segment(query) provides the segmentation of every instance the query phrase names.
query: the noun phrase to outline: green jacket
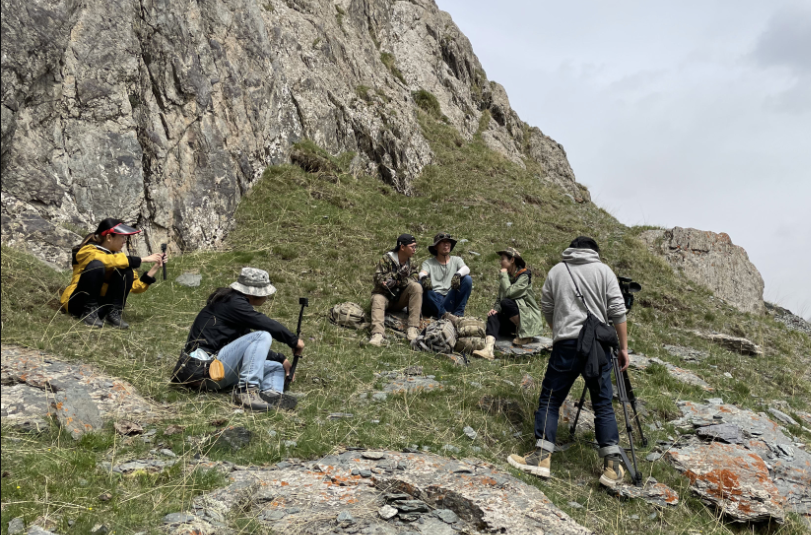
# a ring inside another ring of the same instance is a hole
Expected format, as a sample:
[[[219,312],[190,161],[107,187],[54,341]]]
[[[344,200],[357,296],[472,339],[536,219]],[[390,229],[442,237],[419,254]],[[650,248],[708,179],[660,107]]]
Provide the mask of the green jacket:
[[[520,317],[520,324],[517,337],[528,338],[542,335],[543,325],[542,315],[535,298],[531,282],[531,272],[527,268],[511,278],[507,272],[499,272],[499,291],[498,298],[493,308],[501,313],[501,300],[506,299],[514,299],[519,309]]]

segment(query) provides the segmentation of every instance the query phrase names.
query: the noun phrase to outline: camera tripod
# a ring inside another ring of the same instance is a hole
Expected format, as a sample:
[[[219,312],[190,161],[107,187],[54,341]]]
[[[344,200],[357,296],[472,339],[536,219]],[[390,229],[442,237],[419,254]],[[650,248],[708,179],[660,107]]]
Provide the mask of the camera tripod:
[[[648,442],[644,435],[636,406],[636,398],[627,371],[621,371],[616,348],[612,350],[612,363],[617,385],[617,394],[623,409],[624,419],[630,447],[631,461],[627,456],[624,449],[620,447],[619,452],[632,480],[636,486],[642,486],[642,476],[638,469],[633,436],[633,428],[627,407],[630,402],[643,446],[646,446]],[[577,425],[588,388],[585,384],[577,405],[577,411],[574,419],[569,428],[570,437],[574,438]]]

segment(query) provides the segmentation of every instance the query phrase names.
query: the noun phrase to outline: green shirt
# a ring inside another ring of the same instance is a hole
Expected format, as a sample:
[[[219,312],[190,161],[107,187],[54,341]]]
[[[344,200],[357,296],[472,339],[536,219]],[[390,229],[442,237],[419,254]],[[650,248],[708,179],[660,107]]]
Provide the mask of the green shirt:
[[[447,264],[441,265],[435,256],[424,261],[421,268],[421,272],[427,272],[432,284],[432,290],[441,295],[445,295],[451,290],[451,280],[454,275],[466,265],[461,257],[455,256],[451,256]]]

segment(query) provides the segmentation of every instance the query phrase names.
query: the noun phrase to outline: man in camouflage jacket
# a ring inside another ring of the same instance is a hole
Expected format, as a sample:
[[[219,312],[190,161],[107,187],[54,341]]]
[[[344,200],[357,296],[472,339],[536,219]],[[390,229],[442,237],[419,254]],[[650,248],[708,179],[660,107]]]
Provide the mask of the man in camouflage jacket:
[[[378,347],[383,344],[385,328],[384,324],[386,310],[397,311],[408,306],[408,326],[407,335],[409,342],[419,335],[420,317],[422,306],[423,288],[417,281],[418,269],[415,263],[411,260],[416,251],[416,240],[412,235],[403,234],[398,237],[395,248],[382,257],[377,265],[374,276],[374,287],[371,300],[371,317],[372,321],[371,336],[369,343]]]

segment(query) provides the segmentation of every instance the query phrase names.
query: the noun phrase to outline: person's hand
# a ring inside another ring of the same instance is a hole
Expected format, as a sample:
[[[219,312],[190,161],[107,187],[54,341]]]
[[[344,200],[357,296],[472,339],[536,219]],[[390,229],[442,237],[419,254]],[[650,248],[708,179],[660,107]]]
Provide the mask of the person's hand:
[[[151,263],[158,263],[160,267],[163,264],[165,259],[165,255],[161,253],[154,253],[150,255],[142,258],[142,262]]]
[[[285,359],[282,363],[285,371],[285,377],[290,376],[290,382],[292,383],[295,379],[295,375],[291,376],[290,375],[292,365],[289,360]]]
[[[298,339],[296,346],[294,348],[294,355],[301,355],[305,346],[304,342],[302,339]]]
[[[461,275],[457,273],[455,274],[454,274],[451,280],[451,288],[454,290],[458,290],[461,286]]]
[[[629,356],[627,348],[625,349],[620,349],[618,352],[618,362],[620,366],[620,372],[624,371],[628,368],[629,364]]]
[[[491,316],[498,314],[498,311],[494,310],[496,309],[492,309],[487,313],[488,317]]]
[[[501,268],[500,271],[502,273],[506,273],[509,271],[505,268]]]
[[[391,290],[395,288],[398,282],[394,279],[387,279],[384,284],[387,289]]]

